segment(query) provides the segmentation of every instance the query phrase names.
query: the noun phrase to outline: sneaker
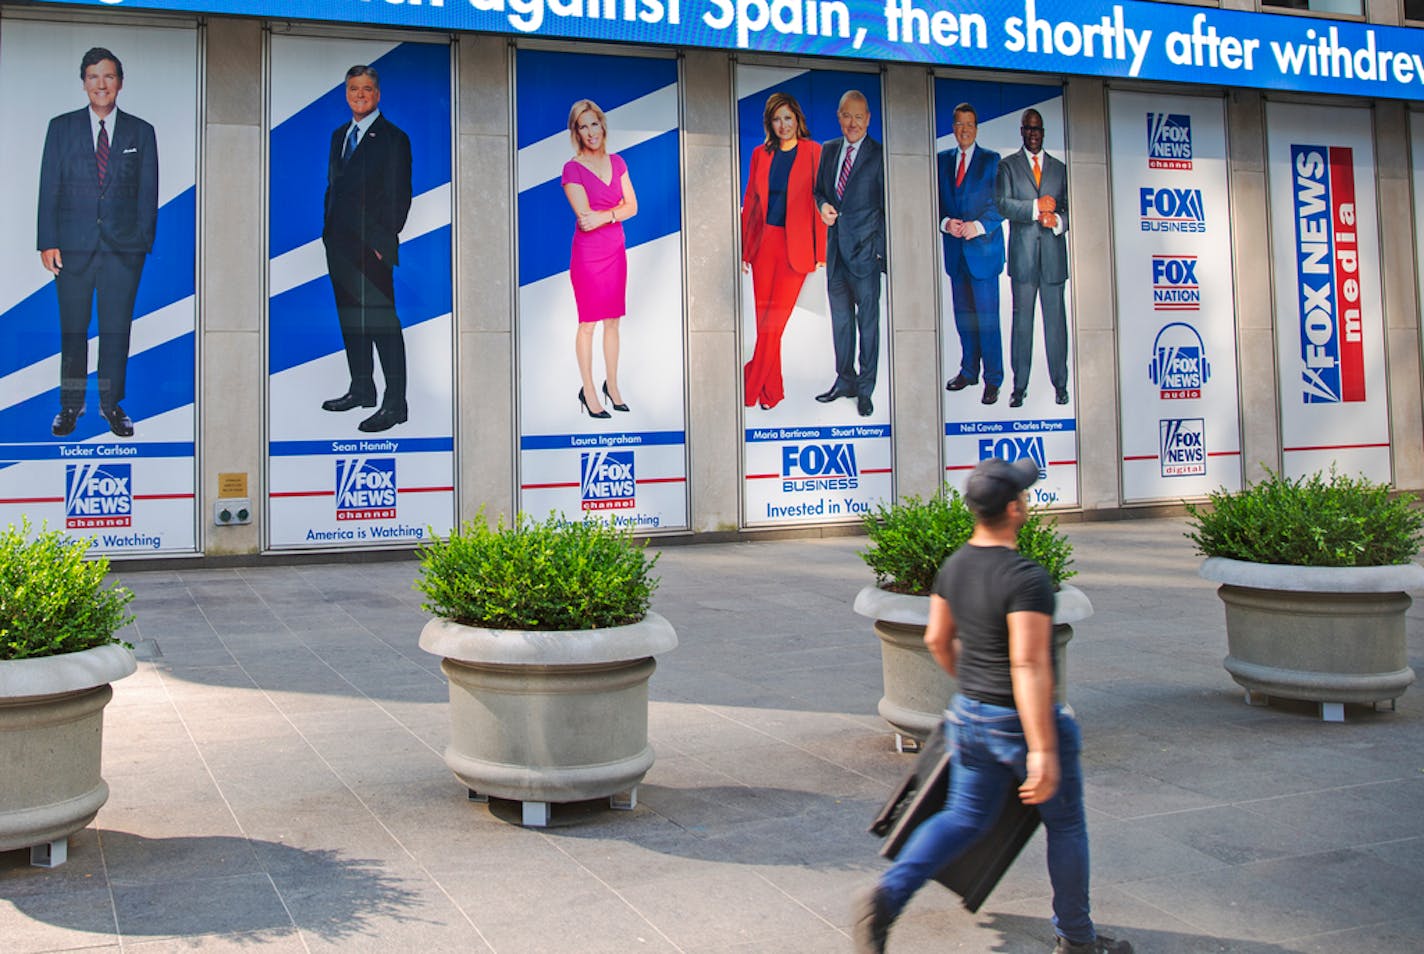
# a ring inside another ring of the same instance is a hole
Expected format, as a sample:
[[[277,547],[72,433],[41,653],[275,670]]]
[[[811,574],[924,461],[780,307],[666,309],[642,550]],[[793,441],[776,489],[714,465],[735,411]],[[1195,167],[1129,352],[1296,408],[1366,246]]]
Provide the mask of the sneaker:
[[[1084,943],[1074,943],[1059,935],[1052,954],[1132,954],[1133,948],[1131,944],[1124,940],[1117,940],[1107,936],[1099,934],[1093,941]]]
[[[889,911],[885,898],[877,887],[867,890],[857,898],[855,905],[855,920],[852,926],[852,937],[856,954],[881,954],[885,951],[889,928],[896,916]]]

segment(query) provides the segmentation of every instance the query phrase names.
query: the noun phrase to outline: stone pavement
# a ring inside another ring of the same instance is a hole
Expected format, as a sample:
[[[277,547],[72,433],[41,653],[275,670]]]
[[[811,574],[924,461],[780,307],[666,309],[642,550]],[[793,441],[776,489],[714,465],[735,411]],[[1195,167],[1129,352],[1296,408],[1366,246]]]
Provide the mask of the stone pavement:
[[[875,712],[880,680],[877,642],[850,602],[871,575],[856,555],[863,537],[665,548],[655,608],[676,625],[682,645],[662,659],[651,684],[650,732],[658,757],[630,814],[582,806],[555,808],[554,828],[520,829],[512,804],[471,804],[440,758],[446,739],[446,689],[437,661],[415,645],[424,620],[410,562],[117,573],[135,591],[140,672],[118,684],[107,716],[105,774],[113,794],[93,825],[71,839],[69,864],[51,871],[28,867],[25,852],[0,853],[0,951],[522,952],[583,954],[639,952],[835,952],[849,950],[850,898],[884,867],[865,827],[908,762]],[[1096,916],[1104,932],[1131,937],[1140,952],[1417,952],[1424,948],[1424,687],[1407,692],[1394,713],[1349,707],[1345,725],[1322,723],[1311,705],[1249,708],[1223,668],[1223,613],[1175,519],[1064,525],[1076,546],[1079,585],[1097,607],[1069,647],[1069,698],[1083,723]],[[892,936],[892,952],[1047,952],[1052,936],[1040,834],[976,916],[934,884],[917,896]],[[1424,668],[1424,605],[1410,616],[1410,662]]]

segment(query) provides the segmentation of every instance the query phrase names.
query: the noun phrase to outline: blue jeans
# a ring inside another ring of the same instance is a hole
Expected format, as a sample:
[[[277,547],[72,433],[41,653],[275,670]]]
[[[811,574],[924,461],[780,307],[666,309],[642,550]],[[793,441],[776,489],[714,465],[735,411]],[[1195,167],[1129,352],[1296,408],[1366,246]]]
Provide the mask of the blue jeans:
[[[896,915],[925,882],[972,844],[991,826],[1006,795],[1017,798],[1017,785],[1025,778],[1027,746],[1017,711],[956,695],[946,715],[947,744],[953,756],[950,791],[945,808],[922,823],[913,833],[894,864],[881,878],[879,893]],[[1075,718],[1062,706],[1055,706],[1061,777],[1056,794],[1038,807],[1047,833],[1047,864],[1053,891],[1054,924],[1058,933],[1073,943],[1088,943],[1096,937],[1089,906],[1089,851],[1080,766],[1081,734]]]

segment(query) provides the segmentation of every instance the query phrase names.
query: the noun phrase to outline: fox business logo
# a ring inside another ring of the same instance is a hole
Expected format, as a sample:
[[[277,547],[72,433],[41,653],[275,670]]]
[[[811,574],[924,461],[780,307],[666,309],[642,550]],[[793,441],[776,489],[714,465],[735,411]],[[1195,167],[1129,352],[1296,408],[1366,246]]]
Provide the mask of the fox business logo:
[[[1042,436],[999,436],[979,439],[979,457],[981,461],[997,457],[1011,463],[1023,458],[1031,459],[1037,466],[1040,480],[1047,478],[1047,463],[1044,442]]]
[[[393,519],[397,514],[396,460],[392,457],[375,458],[337,458],[336,463],[336,517],[337,521]]]
[[[1151,169],[1192,170],[1192,139],[1190,114],[1146,113],[1148,140],[1148,164]]]
[[[133,500],[130,463],[78,463],[65,465],[65,509],[67,529],[131,527]]]
[[[1152,357],[1148,366],[1149,379],[1159,388],[1159,397],[1163,400],[1193,399],[1202,397],[1202,389],[1210,376],[1211,368],[1206,356],[1203,340],[1195,328],[1184,322],[1173,322],[1160,329],[1154,341]]]
[[[847,443],[814,443],[802,445],[790,444],[782,445],[782,463],[781,472],[783,492],[802,492],[858,489],[859,474],[854,445]]]
[[[1203,233],[1207,232],[1202,191],[1194,188],[1164,188],[1142,187],[1138,190],[1140,194],[1140,229],[1144,232],[1185,233]]]
[[[1205,437],[1204,418],[1190,419],[1169,419],[1159,421],[1161,476],[1166,477],[1205,475],[1207,455]]]
[[[1152,301],[1154,311],[1200,311],[1201,294],[1196,272],[1198,261],[1198,256],[1153,255],[1151,260],[1152,280]]]
[[[591,511],[634,508],[635,504],[635,492],[636,484],[633,451],[597,451],[580,453],[580,470],[581,506],[584,511]]]

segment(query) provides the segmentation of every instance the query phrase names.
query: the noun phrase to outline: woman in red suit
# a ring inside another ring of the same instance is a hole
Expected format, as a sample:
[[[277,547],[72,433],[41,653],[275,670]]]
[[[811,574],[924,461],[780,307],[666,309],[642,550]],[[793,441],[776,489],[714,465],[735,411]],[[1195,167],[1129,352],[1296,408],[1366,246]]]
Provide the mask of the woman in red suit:
[[[756,337],[753,355],[744,370],[744,404],[769,409],[785,398],[781,361],[781,338],[807,275],[825,262],[826,228],[817,211],[812,192],[822,147],[811,139],[803,113],[793,96],[777,91],[768,98],[764,112],[765,144],[753,151],[741,213],[743,271],[751,274],[755,301]]]

